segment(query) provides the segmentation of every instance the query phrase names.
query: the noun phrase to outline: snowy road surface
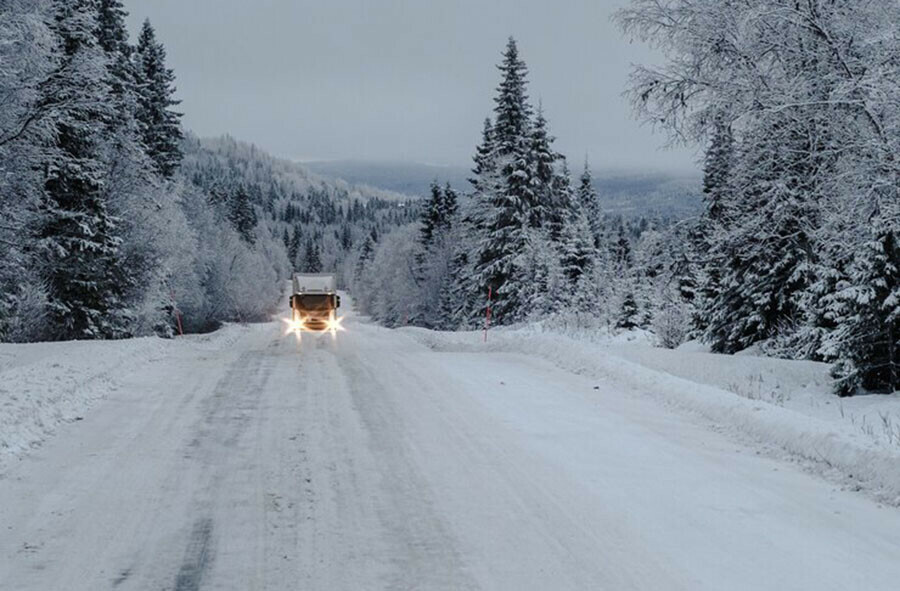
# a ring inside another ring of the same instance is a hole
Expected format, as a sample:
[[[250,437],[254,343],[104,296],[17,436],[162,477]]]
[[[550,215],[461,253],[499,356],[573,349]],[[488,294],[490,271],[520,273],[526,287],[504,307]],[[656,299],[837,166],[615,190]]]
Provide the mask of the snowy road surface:
[[[328,336],[306,335],[299,344],[276,324],[253,326],[222,346],[184,347],[180,357],[137,363],[120,387],[81,420],[63,426],[54,438],[0,475],[0,587],[3,591],[98,590],[355,590],[384,589],[589,590],[664,589],[894,590],[900,581],[900,512],[758,454],[664,406],[564,372],[530,356],[506,354],[433,352],[411,337],[350,319],[335,343]]]

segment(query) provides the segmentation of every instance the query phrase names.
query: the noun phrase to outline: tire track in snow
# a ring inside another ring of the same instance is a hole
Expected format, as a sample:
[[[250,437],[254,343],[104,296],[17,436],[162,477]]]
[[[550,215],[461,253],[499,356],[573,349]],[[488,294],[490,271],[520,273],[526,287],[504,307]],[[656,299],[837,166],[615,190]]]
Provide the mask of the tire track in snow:
[[[243,353],[228,369],[212,390],[212,395],[200,402],[201,417],[195,424],[194,433],[183,456],[192,466],[190,471],[197,482],[191,514],[204,516],[195,520],[188,538],[185,551],[175,578],[174,591],[199,591],[213,569],[217,554],[216,516],[230,491],[225,482],[238,470],[254,463],[256,457],[245,457],[239,444],[258,415],[262,395],[271,372],[271,367],[264,364],[266,356],[264,351],[253,350]],[[244,537],[247,544],[260,542],[258,532]]]
[[[202,518],[195,522],[184,560],[176,578],[174,591],[198,591],[204,578],[214,559],[212,544],[213,520],[209,518]]]
[[[352,350],[340,356],[339,363],[348,383],[353,406],[363,424],[381,474],[378,515],[391,551],[390,563],[392,568],[383,585],[387,589],[425,588],[430,589],[476,589],[480,588],[467,569],[449,525],[436,509],[432,490],[412,456],[402,415],[371,365],[364,360],[365,352]]]

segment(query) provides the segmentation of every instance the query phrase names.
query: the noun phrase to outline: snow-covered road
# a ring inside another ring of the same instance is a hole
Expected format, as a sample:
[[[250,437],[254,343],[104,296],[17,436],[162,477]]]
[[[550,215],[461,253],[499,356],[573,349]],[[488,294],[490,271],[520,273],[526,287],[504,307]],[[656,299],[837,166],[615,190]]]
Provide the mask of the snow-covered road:
[[[587,590],[666,589],[894,590],[900,580],[900,512],[759,454],[665,406],[565,372],[535,357],[515,354],[434,352],[405,333],[380,328],[351,318],[335,342],[328,335],[305,335],[300,344],[276,323],[245,328],[236,339],[181,349],[179,356],[137,363],[118,388],[81,420],[62,426],[57,435],[0,476],[0,589],[13,591],[264,589],[358,590],[385,589]]]

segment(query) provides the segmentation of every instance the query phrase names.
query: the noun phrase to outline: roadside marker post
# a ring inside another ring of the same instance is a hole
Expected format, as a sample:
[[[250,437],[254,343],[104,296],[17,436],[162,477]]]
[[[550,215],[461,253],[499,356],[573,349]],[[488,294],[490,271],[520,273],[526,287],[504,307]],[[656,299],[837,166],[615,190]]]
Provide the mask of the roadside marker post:
[[[181,315],[176,303],[174,290],[170,292],[171,299],[174,313],[176,318],[176,323],[179,336],[184,336]]]

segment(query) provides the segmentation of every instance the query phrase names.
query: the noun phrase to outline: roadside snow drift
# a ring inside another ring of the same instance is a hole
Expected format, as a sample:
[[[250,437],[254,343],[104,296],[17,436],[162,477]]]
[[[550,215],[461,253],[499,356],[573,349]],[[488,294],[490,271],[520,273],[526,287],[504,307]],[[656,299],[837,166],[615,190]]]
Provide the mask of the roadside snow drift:
[[[235,340],[242,328],[230,326],[210,335],[185,337],[181,340],[165,340],[153,337],[114,341],[84,341],[26,344],[0,344],[0,474],[7,465],[54,434],[60,424],[82,420],[85,414],[96,402],[109,396],[119,389],[122,377],[152,363],[163,363],[187,347],[219,347]]]
[[[527,328],[492,330],[487,343],[482,342],[482,333],[443,333],[408,327],[401,330],[432,349],[442,351],[473,351],[519,353],[543,358],[568,371],[618,385],[622,391],[646,395],[675,408],[695,413],[719,429],[747,438],[767,452],[801,462],[805,467],[855,490],[864,489],[880,501],[900,507],[900,396],[863,396],[841,400],[828,392],[827,364],[789,361],[748,356],[725,356],[693,351],[675,351],[619,342],[601,344]]]

